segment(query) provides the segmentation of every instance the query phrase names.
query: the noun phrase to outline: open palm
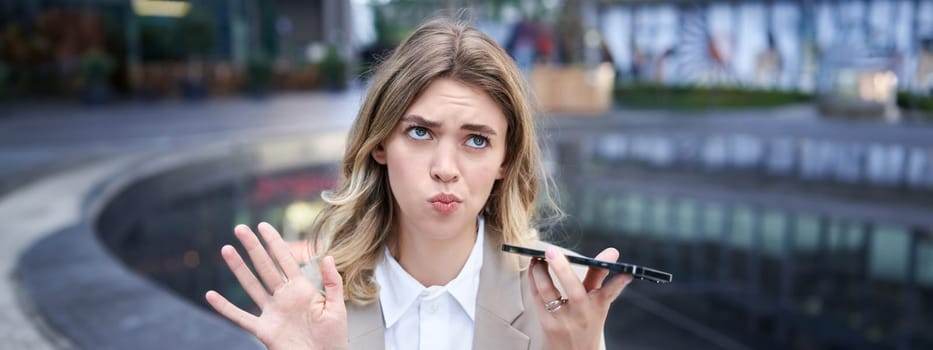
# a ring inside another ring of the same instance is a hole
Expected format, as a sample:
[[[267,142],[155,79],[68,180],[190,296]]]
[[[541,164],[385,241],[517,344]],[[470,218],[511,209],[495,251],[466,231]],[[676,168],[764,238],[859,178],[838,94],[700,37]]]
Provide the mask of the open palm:
[[[239,224],[235,229],[236,235],[243,245],[253,264],[259,279],[253,274],[237,251],[231,245],[224,246],[221,251],[223,258],[250,297],[260,308],[261,314],[257,317],[234,305],[216,291],[209,291],[205,297],[214,309],[254,335],[270,349],[315,349],[326,350],[347,348],[347,319],[343,296],[342,279],[336,269],[332,257],[326,257],[322,260],[321,271],[324,286],[325,296],[302,274],[298,265],[279,233],[270,224],[262,223],[257,227],[268,247],[264,247],[250,228]]]

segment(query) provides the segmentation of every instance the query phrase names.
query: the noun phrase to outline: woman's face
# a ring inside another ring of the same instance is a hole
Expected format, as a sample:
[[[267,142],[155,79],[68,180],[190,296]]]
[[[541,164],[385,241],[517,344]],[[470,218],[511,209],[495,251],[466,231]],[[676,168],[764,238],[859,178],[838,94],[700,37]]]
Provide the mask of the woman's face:
[[[496,103],[485,93],[468,85],[449,79],[441,78],[432,82],[406,111],[390,135],[372,154],[374,159],[387,167],[390,186],[400,211],[400,229],[430,236],[425,238],[444,239],[475,230],[476,215],[482,210],[496,180],[503,178],[507,125],[506,118]]]

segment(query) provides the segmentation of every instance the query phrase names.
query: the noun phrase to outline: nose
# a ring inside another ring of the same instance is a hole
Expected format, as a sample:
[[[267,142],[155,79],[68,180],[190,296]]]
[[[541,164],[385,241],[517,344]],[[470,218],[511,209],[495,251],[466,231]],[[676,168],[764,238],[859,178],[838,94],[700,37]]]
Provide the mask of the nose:
[[[431,170],[431,175],[434,180],[446,183],[456,182],[459,178],[459,171],[457,165],[457,154],[456,146],[446,145],[442,143],[436,148],[432,159]]]

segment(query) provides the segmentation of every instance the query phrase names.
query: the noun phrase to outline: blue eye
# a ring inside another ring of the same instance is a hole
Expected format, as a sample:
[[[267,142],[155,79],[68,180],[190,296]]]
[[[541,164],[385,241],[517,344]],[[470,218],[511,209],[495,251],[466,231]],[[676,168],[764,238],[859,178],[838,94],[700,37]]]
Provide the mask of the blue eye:
[[[488,139],[485,137],[478,135],[472,135],[468,138],[467,142],[467,146],[474,148],[480,149],[484,148],[488,146]]]
[[[423,127],[413,127],[408,130],[408,135],[414,139],[419,140],[425,140],[429,139],[429,134],[427,129]]]

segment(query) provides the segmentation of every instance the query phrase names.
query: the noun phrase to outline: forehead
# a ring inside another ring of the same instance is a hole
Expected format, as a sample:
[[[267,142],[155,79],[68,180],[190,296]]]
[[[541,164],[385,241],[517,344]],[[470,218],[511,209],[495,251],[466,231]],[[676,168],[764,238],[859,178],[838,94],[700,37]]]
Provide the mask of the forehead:
[[[427,87],[409,107],[404,115],[417,115],[423,118],[452,126],[457,126],[463,123],[483,124],[493,128],[500,133],[504,133],[507,123],[506,118],[498,104],[488,94],[476,87],[448,78],[439,78],[430,83]]]

